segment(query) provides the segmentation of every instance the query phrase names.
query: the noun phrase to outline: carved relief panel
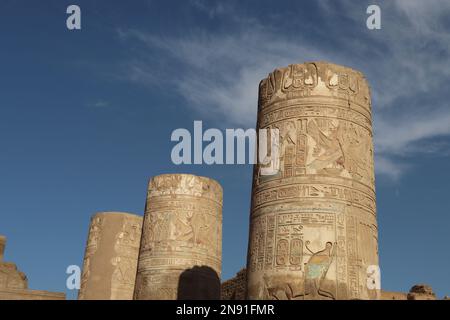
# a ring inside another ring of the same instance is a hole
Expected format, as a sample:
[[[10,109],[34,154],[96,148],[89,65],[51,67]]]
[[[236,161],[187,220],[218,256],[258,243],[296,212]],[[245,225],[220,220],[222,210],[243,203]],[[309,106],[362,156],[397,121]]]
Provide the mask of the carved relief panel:
[[[135,299],[176,299],[180,292],[180,286],[183,286],[184,272],[194,269],[187,275],[191,276],[194,271],[198,273],[199,278],[209,277],[211,273],[219,279],[221,271],[222,238],[222,190],[219,184],[212,179],[183,174],[155,176],[150,182],[143,230],[135,292]],[[203,298],[210,298],[209,288],[204,288]]]
[[[278,128],[280,133],[278,151],[279,172],[274,175],[260,175],[259,165],[255,165],[252,198],[252,205],[248,262],[248,282],[247,291],[249,299],[366,299],[372,297],[365,285],[366,267],[378,263],[376,227],[376,209],[374,183],[373,152],[370,91],[366,81],[361,73],[352,69],[324,62],[311,62],[277,69],[261,82],[258,115],[258,128]]]
[[[103,212],[92,216],[85,253],[81,283],[78,299],[132,300],[133,295],[142,225],[142,217],[131,214],[119,212]]]

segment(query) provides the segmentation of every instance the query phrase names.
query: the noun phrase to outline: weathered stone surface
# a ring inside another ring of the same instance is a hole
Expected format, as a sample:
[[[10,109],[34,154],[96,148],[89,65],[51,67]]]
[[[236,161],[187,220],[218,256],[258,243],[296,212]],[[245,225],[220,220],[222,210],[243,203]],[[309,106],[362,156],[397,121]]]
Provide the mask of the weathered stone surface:
[[[246,288],[247,284],[246,279],[246,274],[247,272],[245,268],[241,269],[236,275],[236,276],[222,283],[221,290],[221,300],[246,300]]]
[[[154,177],[150,181],[148,190],[146,210],[144,220],[135,291],[135,299],[220,299],[220,284],[222,241],[222,189],[218,182],[211,179],[187,174],[167,174]]]
[[[424,284],[418,284],[413,286],[407,296],[408,301],[409,300],[436,300],[436,296],[431,287],[431,286]]]
[[[28,289],[28,281],[26,275],[17,268],[16,264],[9,262],[5,262],[3,261],[5,246],[6,248],[6,237],[0,235],[0,290],[7,289]]]
[[[24,289],[28,288],[28,281],[26,275],[17,268],[16,264],[9,262],[0,262],[0,288],[7,288]]]
[[[0,235],[0,300],[65,300],[65,294],[53,292],[34,290],[28,290],[28,281],[26,275],[17,268],[16,264],[9,262],[4,262],[3,259],[4,252],[6,245],[6,237]]]
[[[382,289],[381,294],[381,300],[407,300],[407,294],[402,292],[383,291]]]
[[[6,237],[1,235],[0,235],[0,262],[2,262],[4,257],[4,252],[6,244]]]
[[[274,167],[279,167],[278,175],[261,175],[262,165],[255,165],[254,172],[249,247],[247,264],[248,280],[247,294],[249,299],[374,299],[379,298],[379,290],[369,290],[367,286],[367,266],[378,265],[378,240],[374,180],[371,104],[369,86],[361,73],[349,68],[325,62],[311,62],[277,69],[260,82],[257,129],[280,129],[279,156],[272,159]]]
[[[133,296],[142,226],[142,217],[132,214],[120,212],[102,212],[94,215],[91,220],[84,260],[83,270],[78,299],[91,300],[131,300]]]
[[[0,300],[65,300],[65,294],[63,293],[35,290],[7,288],[0,288]]]

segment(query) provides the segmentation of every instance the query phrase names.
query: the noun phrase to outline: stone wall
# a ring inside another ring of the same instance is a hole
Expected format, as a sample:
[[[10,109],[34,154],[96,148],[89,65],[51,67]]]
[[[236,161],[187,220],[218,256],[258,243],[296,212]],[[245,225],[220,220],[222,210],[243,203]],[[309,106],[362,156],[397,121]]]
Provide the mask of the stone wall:
[[[65,300],[65,294],[46,291],[32,290],[28,289],[28,280],[26,275],[18,269],[15,263],[3,261],[5,246],[6,248],[6,237],[0,235],[0,300]]]
[[[65,300],[65,294],[61,293],[45,291],[38,290],[18,289],[9,288],[3,289],[5,288],[0,288],[0,300]]]
[[[221,288],[221,300],[246,300],[246,285],[247,287],[246,278],[246,268],[242,268],[236,275],[236,276],[222,283]]]

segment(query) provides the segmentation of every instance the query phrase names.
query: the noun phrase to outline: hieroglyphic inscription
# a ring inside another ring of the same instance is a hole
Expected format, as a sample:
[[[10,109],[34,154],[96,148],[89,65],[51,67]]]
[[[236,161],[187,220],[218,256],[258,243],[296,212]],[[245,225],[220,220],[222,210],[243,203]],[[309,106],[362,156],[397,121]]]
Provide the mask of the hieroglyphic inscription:
[[[81,284],[78,299],[132,300],[133,295],[142,225],[142,217],[136,215],[120,212],[102,212],[92,216],[85,254]]]
[[[303,238],[304,228],[316,228],[325,226],[329,229],[334,227],[335,219],[333,214],[325,213],[284,213],[276,216],[272,215],[265,216],[255,219],[252,231],[257,237],[253,238],[258,242],[251,244],[253,250],[250,254],[250,258],[252,270],[268,270],[288,266],[292,269],[296,269],[300,270],[302,268],[304,243]],[[264,267],[261,261],[265,261]]]
[[[309,62],[276,69],[260,83],[258,111],[258,128],[274,128],[280,131],[277,162],[280,170],[274,176],[260,175],[260,166],[255,166],[253,183],[249,249],[247,294],[249,299],[365,299],[370,296],[368,288],[364,287],[366,266],[378,264],[377,239],[370,90],[363,74],[352,69],[324,62]]]
[[[338,100],[346,100],[350,104],[357,104],[369,110],[371,109],[370,92],[369,86],[361,73],[355,70],[345,67],[323,62],[313,62],[304,64],[296,64],[283,68],[279,68],[275,70],[265,79],[261,81],[259,93],[259,109],[263,110],[273,104],[277,104],[287,100],[292,100],[298,98],[305,98],[310,99],[316,97],[324,96],[333,97],[336,104]]]
[[[180,274],[186,270],[197,266],[210,268],[219,278],[221,273],[222,233],[222,190],[219,184],[212,179],[184,174],[175,174],[157,176],[150,180],[143,230],[135,292],[135,299],[177,299]]]
[[[355,216],[347,215],[347,247],[348,269],[348,293],[350,299],[355,299],[359,298],[359,264],[357,250],[357,224]]]
[[[367,194],[357,189],[346,187],[330,185],[308,184],[297,184],[284,187],[278,187],[259,189],[254,195],[254,208],[256,209],[260,206],[280,200],[298,199],[299,197],[304,198],[320,198],[340,200],[359,205],[370,212],[375,215],[376,206],[374,197]]]
[[[338,295],[340,299],[347,299],[347,251],[346,247],[347,243],[346,230],[345,211],[336,215],[336,231],[337,253],[336,259],[337,267],[337,275],[338,291]]]
[[[326,117],[312,117],[306,118],[287,119],[283,121],[278,121],[265,128],[277,128],[280,133],[280,152],[279,157],[280,173],[271,177],[263,176],[258,182],[262,183],[276,179],[313,174],[319,174],[356,180],[367,186],[372,187],[374,183],[373,166],[373,148],[371,144],[371,133],[360,126],[353,123]]]
[[[136,276],[137,264],[137,260],[141,238],[142,222],[142,217],[124,216],[123,220],[122,229],[116,236],[116,241],[114,247],[116,256],[111,259],[111,262],[114,268],[111,284],[113,299],[124,299],[124,297],[128,297],[131,299],[133,295]]]
[[[365,129],[370,135],[372,132],[371,127],[370,114],[361,113],[356,110],[349,110],[344,106],[340,107],[336,106],[322,105],[314,106],[308,105],[302,106],[290,106],[286,108],[276,109],[265,114],[260,120],[260,127],[266,127],[281,121],[291,120],[299,118],[330,118],[352,123]]]
[[[87,282],[91,273],[91,260],[93,256],[97,250],[99,244],[103,222],[102,215],[94,215],[91,220],[89,228],[87,244],[86,245],[83,266],[83,268],[80,285],[80,289],[78,293],[78,299],[83,300],[85,297]]]

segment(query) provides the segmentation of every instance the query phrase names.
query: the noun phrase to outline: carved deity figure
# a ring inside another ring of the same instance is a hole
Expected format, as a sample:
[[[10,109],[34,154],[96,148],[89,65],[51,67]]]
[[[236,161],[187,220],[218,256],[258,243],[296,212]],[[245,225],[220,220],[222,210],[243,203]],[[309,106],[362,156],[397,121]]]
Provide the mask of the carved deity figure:
[[[255,165],[253,176],[249,242],[247,264],[247,299],[371,299],[376,296],[376,290],[366,287],[367,267],[378,264],[376,201],[374,180],[372,114],[369,86],[363,74],[351,68],[322,61],[316,61],[290,65],[276,69],[260,82],[259,91],[257,129],[277,129],[279,138],[276,147],[277,153],[275,170],[266,163]],[[300,233],[293,225],[302,225]]]
[[[333,246],[333,242],[327,242],[324,249],[315,253],[308,248],[309,242],[308,240],[305,245],[307,249],[312,255],[308,261],[305,267],[305,296],[311,295],[313,299],[319,296],[334,299],[334,295],[331,293],[324,290],[321,286],[335,255],[336,246]]]
[[[199,285],[206,289],[214,288],[213,284],[202,272],[196,271],[188,274],[194,275],[195,279],[186,276],[185,271],[198,267],[210,269],[219,277],[221,270],[221,252],[222,188],[217,182],[211,179],[187,174],[164,174],[150,179],[144,223],[134,293],[134,298],[138,300],[155,299],[177,299],[187,292],[199,291],[196,286]],[[218,298],[221,292],[212,294],[207,290],[201,294],[205,298]]]
[[[344,169],[344,154],[340,137],[340,125],[334,126],[331,124],[329,128],[329,134],[327,135],[320,129],[315,120],[311,120],[308,124],[308,133],[314,140],[316,144],[314,151],[314,155],[315,159],[307,166],[320,172],[327,168],[331,167],[332,169],[336,169],[338,172]]]

